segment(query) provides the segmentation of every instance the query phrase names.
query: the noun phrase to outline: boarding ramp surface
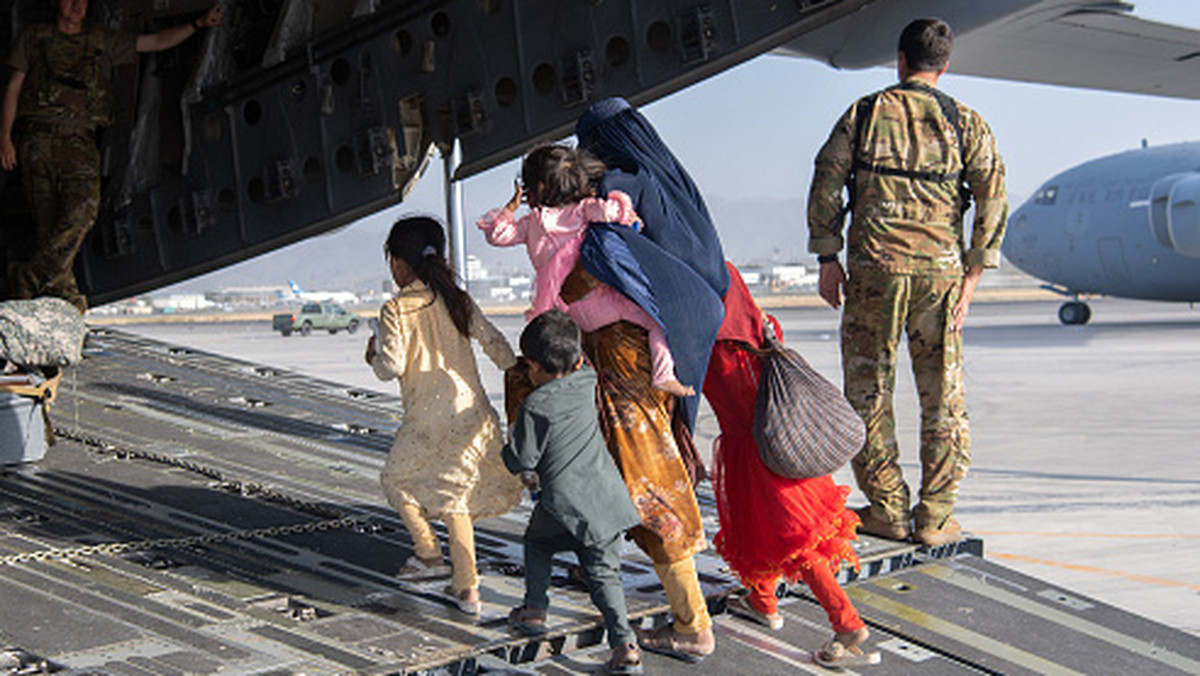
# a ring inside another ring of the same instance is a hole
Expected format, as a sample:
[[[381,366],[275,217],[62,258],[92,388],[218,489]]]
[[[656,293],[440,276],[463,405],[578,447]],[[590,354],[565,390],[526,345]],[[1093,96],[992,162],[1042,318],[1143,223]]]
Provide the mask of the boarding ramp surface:
[[[522,599],[521,536],[531,505],[527,502],[509,515],[479,522],[476,535],[484,612],[476,622],[459,613],[441,593],[447,578],[404,584],[392,575],[413,550],[401,521],[382,498],[377,479],[403,409],[398,398],[103,329],[90,334],[84,364],[68,371],[52,414],[60,439],[43,460],[0,475],[0,601],[0,673],[191,674],[362,674],[591,673],[607,654],[600,618],[583,587],[566,578],[572,556],[559,557],[547,637],[530,640],[508,631],[504,617]],[[884,653],[884,664],[862,669],[866,673],[1199,673],[1198,639],[984,561],[979,539],[935,551],[866,537],[859,542],[862,571],[841,571],[850,595],[873,629],[872,647]],[[824,613],[799,585],[780,602],[786,625],[776,633],[722,613],[725,596],[739,586],[711,549],[697,557],[703,588],[716,615],[718,651],[698,667],[648,654],[648,674],[823,672],[808,653],[830,637]],[[647,558],[627,544],[622,572],[634,624],[649,627],[668,620],[665,598]],[[711,494],[705,484],[699,496],[710,538],[717,526]]]

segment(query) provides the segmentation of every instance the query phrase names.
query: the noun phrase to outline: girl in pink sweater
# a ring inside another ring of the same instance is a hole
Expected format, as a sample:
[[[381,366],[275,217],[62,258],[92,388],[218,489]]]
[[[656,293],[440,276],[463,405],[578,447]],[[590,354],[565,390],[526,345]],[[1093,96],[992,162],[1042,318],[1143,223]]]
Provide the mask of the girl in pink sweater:
[[[679,396],[691,396],[695,389],[679,382],[674,376],[674,363],[662,327],[638,305],[607,285],[601,284],[580,300],[568,305],[559,297],[562,285],[579,260],[581,244],[589,222],[612,222],[639,228],[641,224],[629,197],[616,190],[603,199],[594,198],[594,179],[603,169],[603,165],[576,149],[559,145],[542,145],[533,149],[523,162],[521,182],[516,185],[513,197],[505,206],[488,211],[478,223],[489,243],[496,246],[525,245],[536,272],[532,306],[525,314],[527,321],[554,307],[567,312],[585,333],[620,320],[626,320],[647,329],[653,365],[653,386]],[[525,196],[531,212],[518,219],[514,216]]]

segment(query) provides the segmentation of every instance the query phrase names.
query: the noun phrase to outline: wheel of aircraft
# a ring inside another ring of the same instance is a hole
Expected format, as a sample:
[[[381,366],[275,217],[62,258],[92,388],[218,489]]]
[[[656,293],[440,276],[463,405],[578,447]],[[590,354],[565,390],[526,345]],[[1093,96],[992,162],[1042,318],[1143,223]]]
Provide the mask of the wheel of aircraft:
[[[1090,308],[1086,303],[1078,301],[1070,301],[1063,304],[1060,308],[1058,314],[1061,323],[1065,325],[1081,325],[1085,324],[1090,320],[1091,314]]]

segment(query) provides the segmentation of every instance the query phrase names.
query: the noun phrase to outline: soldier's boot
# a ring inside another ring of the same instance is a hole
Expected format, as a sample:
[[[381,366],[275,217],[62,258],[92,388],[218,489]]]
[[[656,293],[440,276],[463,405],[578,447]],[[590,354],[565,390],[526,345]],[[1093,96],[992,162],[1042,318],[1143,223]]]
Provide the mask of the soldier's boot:
[[[874,516],[872,507],[868,506],[854,509],[860,520],[859,532],[868,534],[887,539],[902,541],[908,539],[910,530],[907,520],[903,521],[890,521]]]
[[[962,526],[950,514],[938,520],[918,514],[913,515],[916,527],[913,538],[918,543],[930,547],[937,547],[962,540]]]

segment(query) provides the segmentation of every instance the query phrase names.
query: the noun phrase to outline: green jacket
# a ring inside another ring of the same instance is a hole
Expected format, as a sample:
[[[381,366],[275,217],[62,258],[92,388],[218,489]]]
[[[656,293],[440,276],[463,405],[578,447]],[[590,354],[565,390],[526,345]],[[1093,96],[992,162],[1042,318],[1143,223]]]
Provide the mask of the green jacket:
[[[93,128],[111,123],[113,114],[112,73],[115,66],[137,63],[136,34],[89,26],[77,35],[63,35],[52,25],[37,24],[27,27],[19,36],[9,60],[10,67],[27,75],[19,98],[18,115],[35,121]]]
[[[1007,214],[1004,166],[991,131],[978,112],[956,102],[962,126],[964,147],[960,149],[955,128],[946,117],[935,96],[919,85],[911,89],[890,88],[876,94],[870,119],[858,120],[859,107],[856,101],[839,120],[817,157],[808,201],[809,251],[819,254],[835,254],[845,247],[849,269],[870,268],[893,274],[960,275],[964,264],[998,267]],[[847,243],[843,238],[843,192],[857,156],[865,164],[894,169],[956,175],[961,174],[975,201],[975,217],[971,229],[964,231],[958,180],[935,182],[862,170],[857,172]]]
[[[513,473],[534,470],[539,474],[542,490],[539,505],[586,546],[608,543],[614,536],[641,523],[621,475],[611,456],[599,427],[595,396],[597,377],[594,370],[584,367],[577,371],[540,386],[527,396],[512,432],[512,441],[503,448],[502,457],[508,469]]]

